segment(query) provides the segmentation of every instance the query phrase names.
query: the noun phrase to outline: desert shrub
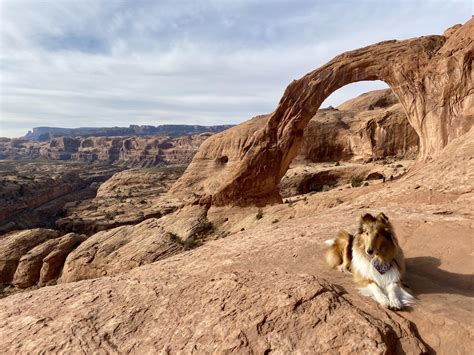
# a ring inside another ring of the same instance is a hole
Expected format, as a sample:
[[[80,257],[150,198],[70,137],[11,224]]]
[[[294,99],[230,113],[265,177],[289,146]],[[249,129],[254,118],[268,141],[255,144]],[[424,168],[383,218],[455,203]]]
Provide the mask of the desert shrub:
[[[363,177],[359,176],[354,176],[353,178],[352,176],[351,182],[351,186],[354,187],[359,187],[361,186],[363,181]]]
[[[416,159],[418,155],[419,149],[419,147],[417,146],[411,146],[407,151],[405,154],[405,158],[408,159]]]
[[[259,220],[263,218],[263,213],[262,209],[259,209],[256,215],[256,219]]]
[[[193,238],[189,238],[183,242],[184,251],[185,250],[190,250],[198,247],[202,245],[202,244],[200,241],[196,240]]]
[[[202,245],[202,242],[201,242],[197,240],[193,237],[191,237],[183,241],[179,236],[173,233],[167,231],[166,235],[170,241],[180,245],[182,246],[184,250],[190,250]]]
[[[167,238],[171,241],[182,245],[182,241],[180,237],[179,239],[179,236],[173,233],[169,232],[167,232],[166,235]]]

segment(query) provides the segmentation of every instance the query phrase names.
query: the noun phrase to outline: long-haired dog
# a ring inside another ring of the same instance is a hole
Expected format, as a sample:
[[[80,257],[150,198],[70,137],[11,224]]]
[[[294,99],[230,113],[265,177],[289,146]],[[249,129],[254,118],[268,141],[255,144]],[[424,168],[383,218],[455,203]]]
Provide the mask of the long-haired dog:
[[[370,214],[363,215],[360,219],[358,232],[353,236],[345,231],[340,231],[337,237],[325,242],[329,247],[326,254],[326,261],[331,267],[336,268],[343,272],[352,272],[354,280],[359,287],[361,293],[372,298],[385,307],[399,311],[403,306],[412,304],[415,298],[402,286],[401,278],[405,270],[404,256],[388,218],[385,214],[381,213],[375,217]]]

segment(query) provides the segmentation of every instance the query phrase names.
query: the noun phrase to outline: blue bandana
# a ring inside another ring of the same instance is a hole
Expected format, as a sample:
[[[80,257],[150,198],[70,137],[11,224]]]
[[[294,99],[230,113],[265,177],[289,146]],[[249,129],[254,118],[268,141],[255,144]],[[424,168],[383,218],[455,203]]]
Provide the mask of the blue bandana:
[[[391,269],[391,264],[389,263],[382,263],[377,260],[373,260],[372,264],[377,271],[381,274],[383,275],[384,274]]]

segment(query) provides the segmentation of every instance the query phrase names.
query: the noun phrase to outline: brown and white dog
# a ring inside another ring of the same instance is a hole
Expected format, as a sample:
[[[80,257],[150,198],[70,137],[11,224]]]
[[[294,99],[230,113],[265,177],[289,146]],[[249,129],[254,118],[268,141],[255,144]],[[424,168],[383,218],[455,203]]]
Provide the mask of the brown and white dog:
[[[328,240],[324,242],[330,247],[326,254],[326,261],[331,267],[336,268],[343,272],[352,272],[354,280],[359,286],[359,290],[363,295],[371,297],[385,307],[399,311],[404,306],[414,303],[414,297],[402,287],[401,278],[405,270],[404,256],[388,218],[385,214],[381,213],[375,217],[370,214],[365,214],[360,218],[359,229],[355,236],[341,230],[335,239]]]

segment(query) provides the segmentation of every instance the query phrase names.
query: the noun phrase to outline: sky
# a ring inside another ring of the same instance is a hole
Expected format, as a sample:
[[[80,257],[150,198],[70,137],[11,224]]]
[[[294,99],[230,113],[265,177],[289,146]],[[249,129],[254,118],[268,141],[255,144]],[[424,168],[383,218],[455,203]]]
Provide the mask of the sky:
[[[0,0],[0,136],[17,137],[38,126],[77,127],[176,124],[236,124],[257,115],[272,112],[289,83],[324,64],[340,53],[388,39],[402,39],[432,34],[439,34],[452,25],[465,22],[473,15],[472,0],[422,0],[418,1],[372,0],[283,1],[275,0],[195,0]],[[387,87],[382,81],[351,84],[333,93],[321,106],[336,106],[346,100],[367,91]]]

